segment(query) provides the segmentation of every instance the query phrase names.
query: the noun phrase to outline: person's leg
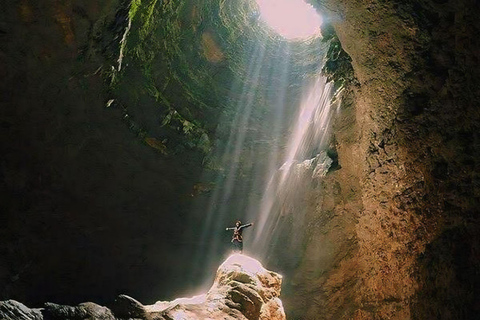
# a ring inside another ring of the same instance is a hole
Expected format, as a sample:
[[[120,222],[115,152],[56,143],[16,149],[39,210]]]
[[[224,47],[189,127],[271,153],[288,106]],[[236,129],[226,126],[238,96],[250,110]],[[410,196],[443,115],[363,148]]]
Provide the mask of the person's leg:
[[[241,253],[241,243],[239,241],[235,240],[233,242],[233,251],[236,253],[240,251]]]

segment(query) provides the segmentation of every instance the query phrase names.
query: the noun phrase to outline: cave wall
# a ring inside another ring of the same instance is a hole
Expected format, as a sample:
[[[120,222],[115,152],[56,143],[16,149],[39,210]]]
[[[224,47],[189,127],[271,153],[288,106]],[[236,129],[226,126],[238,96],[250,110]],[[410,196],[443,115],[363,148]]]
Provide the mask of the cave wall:
[[[336,319],[340,318],[373,319],[472,319],[478,311],[479,256],[478,249],[478,157],[479,149],[478,76],[479,42],[476,36],[480,25],[475,20],[480,6],[474,1],[432,1],[410,2],[384,1],[318,1],[320,8],[330,13],[330,19],[345,50],[351,57],[357,83],[352,83],[344,92],[344,103],[334,126],[335,138],[341,169],[328,175],[323,186],[309,195],[314,201],[312,221],[326,221],[320,225],[313,223],[309,229],[312,234],[311,240],[306,243],[306,256],[297,273],[298,281],[293,287],[308,297],[303,304],[308,319]],[[292,315],[303,319],[301,310]]]
[[[193,188],[201,172],[202,156],[194,150],[166,157],[154,142],[148,144],[124,118],[124,109],[114,106],[106,107],[107,101],[112,98],[108,80],[112,69],[117,67],[121,39],[127,24],[128,10],[121,1],[37,1],[23,0],[2,4],[0,23],[0,77],[1,102],[0,113],[0,210],[1,214],[0,247],[0,299],[16,299],[32,306],[39,306],[47,301],[72,304],[84,301],[108,302],[120,293],[128,293],[145,302],[151,302],[158,298],[170,298],[190,284],[190,279],[180,277],[187,265],[182,263],[197,246],[185,228],[185,218],[190,211]],[[148,116],[157,120],[160,112],[155,109]]]

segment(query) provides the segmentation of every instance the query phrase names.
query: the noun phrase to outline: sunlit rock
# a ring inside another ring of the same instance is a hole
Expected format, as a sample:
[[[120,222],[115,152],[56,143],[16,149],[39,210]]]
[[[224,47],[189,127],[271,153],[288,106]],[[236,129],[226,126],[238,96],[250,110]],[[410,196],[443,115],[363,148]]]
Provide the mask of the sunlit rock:
[[[315,178],[320,178],[325,176],[328,172],[331,167],[332,167],[333,161],[327,154],[327,153],[323,151],[320,153],[314,158],[316,161],[315,167],[313,171],[312,177]]]
[[[208,293],[187,299],[183,298],[168,302],[158,302],[145,308],[150,316],[168,319],[262,319],[267,320],[286,319],[281,300],[278,298],[280,294],[282,278],[279,274],[266,270],[257,260],[240,254],[233,254],[219,268],[213,285]]]
[[[327,154],[324,150],[314,157],[310,159],[305,160],[297,164],[296,163],[295,171],[297,176],[301,176],[307,173],[311,173],[312,178],[320,178],[325,176],[332,165],[333,161]]]

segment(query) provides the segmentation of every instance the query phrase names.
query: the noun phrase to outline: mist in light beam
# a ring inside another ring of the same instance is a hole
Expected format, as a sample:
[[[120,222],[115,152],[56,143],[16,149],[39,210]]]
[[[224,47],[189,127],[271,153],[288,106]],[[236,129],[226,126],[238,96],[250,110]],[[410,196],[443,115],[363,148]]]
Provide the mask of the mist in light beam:
[[[269,180],[262,197],[257,214],[257,222],[254,241],[257,253],[266,257],[271,246],[275,244],[281,231],[280,224],[281,217],[290,214],[294,217],[290,231],[298,234],[293,238],[299,240],[302,232],[304,209],[294,209],[294,204],[302,197],[305,190],[305,179],[314,178],[324,161],[330,161],[323,150],[327,146],[329,134],[330,121],[332,116],[330,99],[332,88],[331,84],[327,84],[325,77],[319,76],[313,82],[306,87],[306,93],[299,106],[296,120],[288,136],[281,166],[274,172],[270,173]],[[310,178],[304,175],[310,173]]]
[[[199,228],[198,251],[191,264],[198,269],[194,274],[205,273],[205,287],[211,280],[208,276],[229,252],[231,234],[224,229],[230,227],[239,219],[244,223],[254,222],[254,226],[244,231],[244,252],[267,263],[273,247],[278,246],[284,239],[282,232],[288,229],[291,246],[297,246],[303,239],[305,210],[301,202],[313,178],[320,178],[329,167],[328,158],[325,152],[328,143],[330,122],[332,114],[330,106],[332,86],[326,83],[326,79],[310,70],[308,74],[301,71],[311,66],[319,72],[323,50],[322,43],[312,41],[308,50],[298,50],[298,43],[289,41],[267,42],[259,39],[238,56],[245,62],[245,70],[232,81],[229,97],[224,98],[227,111],[218,123],[216,151],[208,165],[214,169],[206,170],[205,181],[214,181],[214,187],[203,199],[197,210],[204,224]],[[319,55],[312,58],[312,51]],[[319,59],[312,64],[311,59]]]

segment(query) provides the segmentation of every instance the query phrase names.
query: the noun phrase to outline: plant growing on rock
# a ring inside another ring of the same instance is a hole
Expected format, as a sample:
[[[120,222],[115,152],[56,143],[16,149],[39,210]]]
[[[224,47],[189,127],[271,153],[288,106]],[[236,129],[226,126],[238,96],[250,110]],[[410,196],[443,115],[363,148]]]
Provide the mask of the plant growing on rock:
[[[334,27],[330,24],[323,24],[322,29],[323,42],[330,42],[326,54],[324,67],[322,68],[322,72],[327,78],[327,82],[333,81],[337,89],[348,84],[357,82],[356,81],[353,68],[351,63],[352,59],[343,49],[339,39],[335,32]]]

